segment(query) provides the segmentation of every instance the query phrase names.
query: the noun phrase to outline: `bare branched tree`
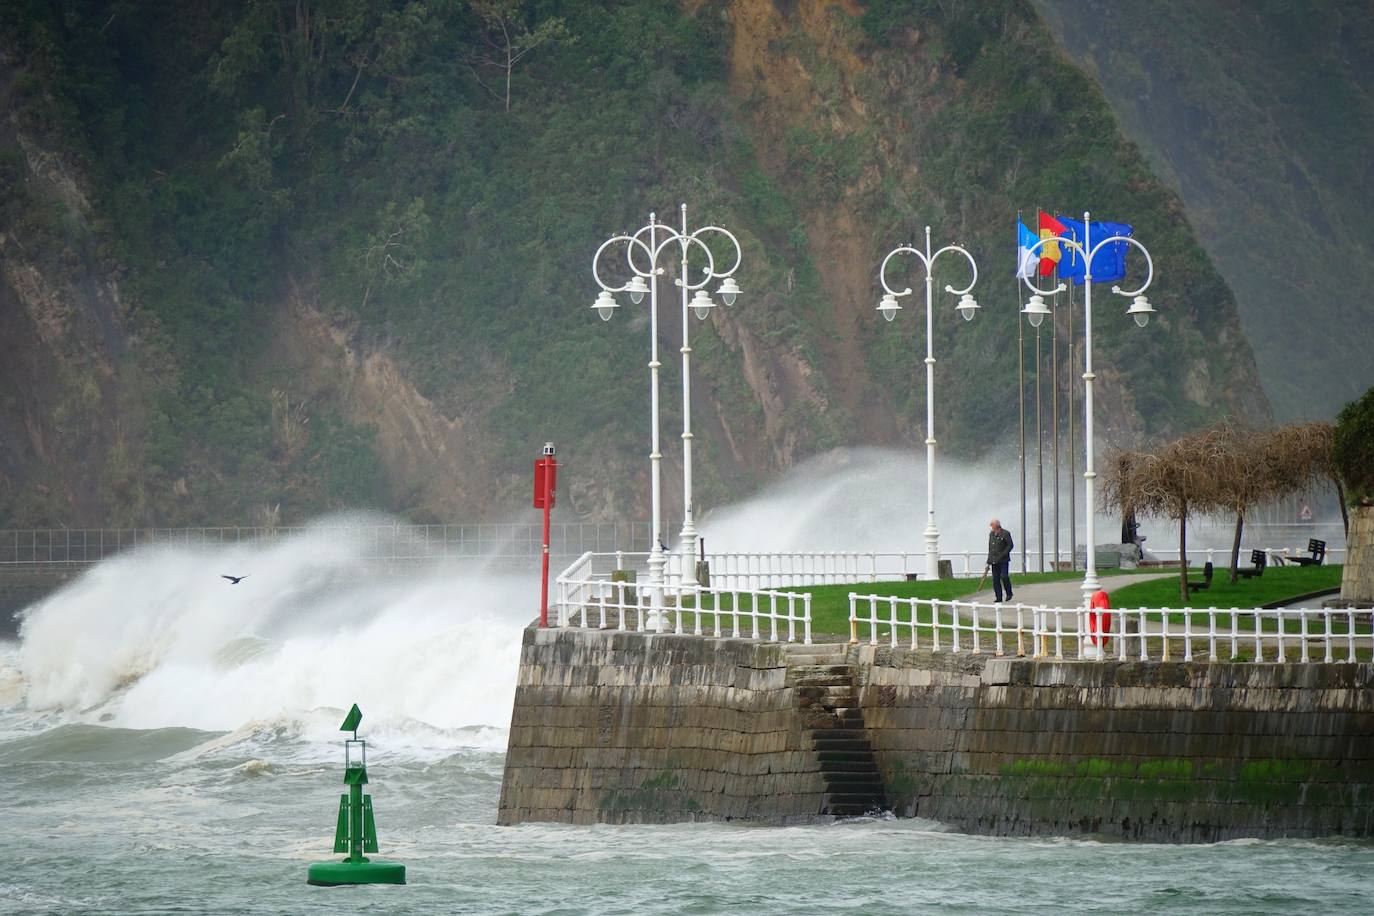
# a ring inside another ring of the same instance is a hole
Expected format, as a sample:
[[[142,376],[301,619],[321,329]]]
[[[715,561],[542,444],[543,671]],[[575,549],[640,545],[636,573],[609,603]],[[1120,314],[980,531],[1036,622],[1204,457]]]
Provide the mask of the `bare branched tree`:
[[[1188,597],[1186,552],[1187,548],[1187,522],[1190,514],[1213,512],[1230,508],[1217,487],[1218,472],[1223,470],[1227,451],[1227,434],[1214,428],[1168,443],[1156,453],[1122,452],[1107,464],[1108,470],[1104,477],[1103,500],[1106,505],[1137,514],[1178,519],[1180,550],[1180,593],[1185,604]]]
[[[522,0],[472,0],[471,7],[483,24],[483,31],[480,37],[483,47],[468,54],[468,64],[479,84],[504,101],[505,111],[510,112],[512,78],[517,65],[529,54],[540,46],[557,41],[575,42],[562,17],[549,17],[532,23],[528,21]],[[494,89],[482,79],[479,67],[495,70],[503,80],[504,92]]]
[[[1188,597],[1186,551],[1187,520],[1190,515],[1217,512],[1234,513],[1236,520],[1231,555],[1231,581],[1236,582],[1245,515],[1256,506],[1306,488],[1316,480],[1330,480],[1336,485],[1344,513],[1344,496],[1331,456],[1333,425],[1319,422],[1296,424],[1258,433],[1227,419],[1209,428],[1166,444],[1157,453],[1121,452],[1107,465],[1103,493],[1104,505],[1125,512],[1174,518],[1179,520],[1180,566],[1180,593],[1185,603]]]

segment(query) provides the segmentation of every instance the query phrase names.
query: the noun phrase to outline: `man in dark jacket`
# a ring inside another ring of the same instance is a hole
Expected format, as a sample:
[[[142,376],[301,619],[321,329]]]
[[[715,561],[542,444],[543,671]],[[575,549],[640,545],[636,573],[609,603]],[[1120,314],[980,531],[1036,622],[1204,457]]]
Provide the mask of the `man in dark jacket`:
[[[996,602],[1011,601],[1013,596],[1009,572],[1010,559],[1014,546],[1010,532],[1002,528],[998,519],[990,521],[990,530],[987,564],[991,572]]]

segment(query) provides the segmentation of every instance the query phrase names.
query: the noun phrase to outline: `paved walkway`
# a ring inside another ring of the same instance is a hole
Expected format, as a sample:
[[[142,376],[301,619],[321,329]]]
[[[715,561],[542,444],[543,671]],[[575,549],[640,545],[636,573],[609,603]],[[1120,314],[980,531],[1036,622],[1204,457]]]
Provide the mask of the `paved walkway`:
[[[1017,587],[1017,576],[1014,572],[1011,577],[1014,591],[1014,603],[1021,603],[1030,606],[1044,605],[1048,607],[1075,608],[1082,606],[1081,578],[1069,580],[1028,584]],[[1172,571],[1100,576],[1100,580],[1104,589],[1110,594],[1121,588],[1134,583],[1164,578],[1178,578],[1178,570]],[[991,589],[986,589],[966,599],[981,603],[992,603],[996,597]]]

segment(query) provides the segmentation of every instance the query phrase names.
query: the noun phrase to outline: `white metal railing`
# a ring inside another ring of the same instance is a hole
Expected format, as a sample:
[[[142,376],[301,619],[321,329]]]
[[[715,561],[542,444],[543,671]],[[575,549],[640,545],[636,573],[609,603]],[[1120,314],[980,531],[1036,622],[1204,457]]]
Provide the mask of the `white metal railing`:
[[[1062,659],[1163,661],[1332,662],[1371,661],[1374,654],[1374,609],[1110,609],[1111,621],[1103,624],[1094,612],[1085,609],[1008,604],[1004,605],[849,593],[851,641],[858,641],[865,630],[868,644],[943,652],[966,652]]]
[[[924,552],[879,551],[752,551],[706,553],[712,587],[722,589],[776,589],[808,585],[853,584],[900,580],[924,574]],[[647,573],[648,552],[595,552],[594,557],[599,571],[606,574],[612,569],[634,569],[642,584]],[[688,558],[679,552],[667,553],[663,585],[674,588],[683,583],[695,584],[695,562],[699,557]],[[950,561],[954,576],[973,577],[982,574],[986,553],[979,551],[942,551],[940,559]],[[1252,549],[1264,549],[1272,564],[1307,555],[1305,548],[1246,546],[1241,553],[1242,562],[1247,564]],[[1190,565],[1211,562],[1216,566],[1229,563],[1229,548],[1193,548],[1188,551]],[[1178,548],[1149,552],[1150,559],[1177,562]],[[1345,548],[1329,548],[1325,562],[1336,563],[1344,558]],[[1069,569],[1069,553],[1061,551],[1059,569]],[[1116,560],[1104,557],[1099,569],[1115,567]],[[1076,568],[1083,570],[1081,552]]]
[[[654,631],[757,639],[811,642],[811,594],[770,590],[729,590],[687,586],[675,589],[653,588],[642,582],[611,581],[602,577],[576,579],[560,576],[556,584],[558,627]]]

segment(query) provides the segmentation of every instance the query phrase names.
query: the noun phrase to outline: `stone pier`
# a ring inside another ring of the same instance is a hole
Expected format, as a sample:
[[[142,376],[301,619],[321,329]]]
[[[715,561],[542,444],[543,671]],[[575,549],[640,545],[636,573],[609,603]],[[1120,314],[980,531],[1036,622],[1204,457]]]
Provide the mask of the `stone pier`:
[[[925,817],[968,832],[1001,835],[1084,835],[1164,842],[1208,842],[1241,837],[1374,836],[1374,664],[1272,664],[1181,662],[1071,662],[864,647],[808,647],[664,634],[531,627],[525,632],[498,822],[612,823],[733,820],[785,823],[826,819],[837,798],[833,762],[853,744],[882,778],[872,789],[899,816]],[[821,651],[841,653],[844,715],[844,741],[827,739],[811,700]]]

